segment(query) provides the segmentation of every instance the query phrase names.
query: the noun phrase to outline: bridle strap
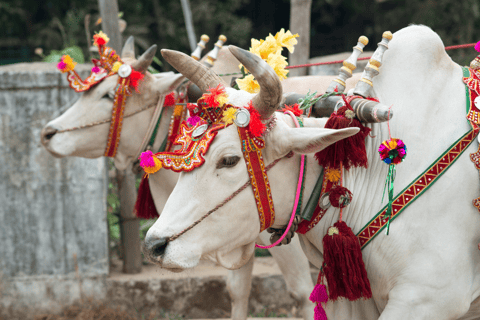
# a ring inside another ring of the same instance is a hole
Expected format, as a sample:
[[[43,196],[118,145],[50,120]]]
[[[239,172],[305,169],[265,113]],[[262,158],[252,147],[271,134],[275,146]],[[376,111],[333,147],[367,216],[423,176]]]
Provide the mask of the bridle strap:
[[[248,173],[252,187],[259,216],[260,222],[260,232],[270,227],[274,223],[275,217],[275,213],[270,184],[266,172],[261,150],[265,147],[265,143],[262,137],[253,137],[246,127],[238,127],[238,131],[242,146],[242,150],[247,168]]]
[[[153,143],[156,138],[152,135],[156,135],[158,131],[157,131],[160,124],[161,116],[164,109],[163,108],[165,100],[165,95],[161,95],[156,106],[150,122],[142,142],[136,154],[135,153],[134,161],[136,161],[142,152],[145,151],[148,146],[153,147]]]

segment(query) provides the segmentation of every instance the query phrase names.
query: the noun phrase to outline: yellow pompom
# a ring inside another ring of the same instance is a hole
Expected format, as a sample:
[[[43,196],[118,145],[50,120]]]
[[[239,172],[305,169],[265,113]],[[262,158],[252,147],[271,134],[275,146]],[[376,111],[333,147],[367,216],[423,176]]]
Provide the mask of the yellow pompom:
[[[73,61],[71,57],[68,55],[63,55],[60,62],[57,64],[57,68],[63,73],[68,72],[74,70],[75,66],[77,63]]]
[[[232,107],[227,109],[223,112],[223,116],[222,120],[225,124],[229,124],[233,123],[234,117],[235,119],[236,108],[235,108]]]
[[[114,63],[112,67],[112,72],[118,72],[119,69],[122,64],[122,63],[118,61]]]
[[[326,170],[325,176],[327,179],[327,180],[331,182],[335,182],[340,180],[341,175],[340,171],[336,169],[333,169],[329,168],[331,169]]]
[[[221,94],[216,97],[216,101],[219,103],[219,107],[221,107],[228,102],[229,99],[227,94]]]
[[[176,105],[174,109],[174,111],[173,115],[176,116],[181,116],[181,115],[183,111],[184,106],[182,105]]]
[[[143,167],[143,170],[148,174],[152,174],[157,172],[163,167],[162,165],[162,161],[157,158],[158,157],[154,157],[152,158],[155,164],[155,166],[153,167]]]

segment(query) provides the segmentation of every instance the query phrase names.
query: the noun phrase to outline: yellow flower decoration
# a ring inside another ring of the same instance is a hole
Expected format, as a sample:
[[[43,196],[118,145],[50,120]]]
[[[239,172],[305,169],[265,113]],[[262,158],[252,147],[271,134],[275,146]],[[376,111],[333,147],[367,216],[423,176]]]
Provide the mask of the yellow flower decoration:
[[[239,89],[246,91],[250,93],[258,93],[260,89],[260,87],[257,81],[255,80],[253,75],[249,74],[245,78],[241,79],[237,79],[236,82],[238,85]]]
[[[339,181],[341,176],[340,170],[336,169],[334,169],[330,168],[326,170],[325,177],[326,177],[328,181],[333,182]]]
[[[281,51],[281,47],[279,47],[275,38],[271,34],[264,40],[266,41],[261,41],[261,43],[259,47],[258,48],[260,55],[261,58],[265,60],[267,59],[269,55],[276,52],[280,49]]]
[[[285,79],[287,78],[288,70],[285,69],[286,66],[288,66],[288,62],[286,61],[286,57],[282,56],[278,50],[276,53],[273,53],[269,55],[267,59],[267,63],[272,67],[281,80]]]
[[[227,125],[233,123],[233,121],[235,117],[236,109],[232,107],[227,109],[223,112],[223,114],[222,121]]]
[[[275,39],[277,42],[278,46],[285,47],[289,50],[290,54],[294,52],[294,47],[298,42],[295,38],[299,37],[298,33],[294,35],[288,29],[286,33],[283,28],[275,35]]]

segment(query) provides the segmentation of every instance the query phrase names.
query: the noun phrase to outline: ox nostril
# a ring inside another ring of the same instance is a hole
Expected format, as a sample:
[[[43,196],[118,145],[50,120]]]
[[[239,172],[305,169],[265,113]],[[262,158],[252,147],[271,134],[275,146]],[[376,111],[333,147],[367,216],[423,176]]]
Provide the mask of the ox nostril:
[[[148,249],[153,256],[158,257],[164,254],[165,251],[167,246],[168,242],[164,237],[163,239],[159,239],[152,241],[148,244]]]
[[[47,126],[42,129],[41,134],[42,142],[47,142],[52,139],[52,137],[59,131],[53,127]]]

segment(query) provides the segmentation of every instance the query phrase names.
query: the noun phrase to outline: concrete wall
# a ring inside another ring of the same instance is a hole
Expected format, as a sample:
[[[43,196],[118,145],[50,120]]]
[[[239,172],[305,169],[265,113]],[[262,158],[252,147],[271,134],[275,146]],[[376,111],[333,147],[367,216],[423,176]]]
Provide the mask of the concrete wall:
[[[79,158],[55,159],[41,146],[39,136],[42,127],[65,107],[70,105],[80,96],[68,87],[66,76],[57,71],[54,64],[32,63],[0,67],[0,276],[0,308],[12,310],[26,306],[30,309],[54,310],[64,304],[74,300],[81,294],[99,296],[105,295],[105,279],[108,272],[108,257],[106,212],[107,176],[105,159],[90,160]],[[83,77],[89,72],[89,66],[78,66]]]

